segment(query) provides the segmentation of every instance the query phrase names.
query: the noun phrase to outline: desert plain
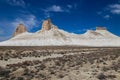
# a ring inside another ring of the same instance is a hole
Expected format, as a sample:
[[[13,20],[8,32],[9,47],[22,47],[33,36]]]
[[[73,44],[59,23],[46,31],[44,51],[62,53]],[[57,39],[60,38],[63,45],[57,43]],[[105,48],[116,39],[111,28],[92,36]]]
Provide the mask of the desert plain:
[[[8,46],[9,47],[1,46],[0,49],[0,80],[120,80],[120,48],[118,47],[90,47],[70,46],[47,46],[41,47],[35,46],[27,47],[29,46],[24,47]]]

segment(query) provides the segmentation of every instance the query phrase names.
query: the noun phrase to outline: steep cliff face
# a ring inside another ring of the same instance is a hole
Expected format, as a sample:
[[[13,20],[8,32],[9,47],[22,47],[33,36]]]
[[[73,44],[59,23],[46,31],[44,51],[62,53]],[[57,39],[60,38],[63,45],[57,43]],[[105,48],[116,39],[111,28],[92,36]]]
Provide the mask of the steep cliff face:
[[[107,28],[105,27],[96,27],[96,30],[107,30]]]
[[[58,28],[54,25],[52,23],[50,19],[46,19],[48,20],[43,21],[42,26],[42,30],[41,28],[40,32],[48,31],[52,29],[56,29]]]
[[[46,30],[50,30],[51,28],[51,20],[49,19],[47,20],[45,20],[42,25],[42,31]]]
[[[14,37],[18,35],[27,31],[24,25],[23,24],[19,24],[16,29],[13,35],[13,37]]]

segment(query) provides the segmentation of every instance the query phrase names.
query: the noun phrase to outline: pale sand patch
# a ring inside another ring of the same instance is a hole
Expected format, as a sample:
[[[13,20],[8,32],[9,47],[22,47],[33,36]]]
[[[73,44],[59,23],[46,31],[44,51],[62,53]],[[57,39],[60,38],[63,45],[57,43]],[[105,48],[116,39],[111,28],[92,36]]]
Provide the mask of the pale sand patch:
[[[0,60],[0,66],[4,66],[4,67],[8,64],[15,64],[21,62],[27,61],[40,60],[41,61],[45,59],[50,58],[62,57],[64,55],[58,54],[52,54],[51,56],[47,56],[43,57],[45,56],[37,57],[23,57],[22,59],[14,58],[10,59],[7,61]]]
[[[64,54],[64,55],[62,54],[52,54],[48,56],[34,57],[23,57],[22,59],[14,58],[7,60],[9,61],[0,60],[0,66],[3,66],[4,67],[8,64],[15,64],[21,62],[19,63],[26,61],[40,60],[41,61],[45,59],[50,58],[63,57],[65,55],[72,55],[84,53],[88,54],[87,53],[93,52],[95,51],[91,51],[89,52],[77,52],[79,53],[75,52],[77,53],[72,53]]]

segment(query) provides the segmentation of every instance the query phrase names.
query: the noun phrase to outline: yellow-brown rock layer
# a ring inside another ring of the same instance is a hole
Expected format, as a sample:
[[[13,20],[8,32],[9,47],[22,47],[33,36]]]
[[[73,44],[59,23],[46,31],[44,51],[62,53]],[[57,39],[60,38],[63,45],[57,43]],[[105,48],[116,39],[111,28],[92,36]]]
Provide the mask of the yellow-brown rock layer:
[[[16,29],[13,35],[14,38],[15,36],[20,34],[26,32],[26,29],[24,25],[23,24],[19,24]]]

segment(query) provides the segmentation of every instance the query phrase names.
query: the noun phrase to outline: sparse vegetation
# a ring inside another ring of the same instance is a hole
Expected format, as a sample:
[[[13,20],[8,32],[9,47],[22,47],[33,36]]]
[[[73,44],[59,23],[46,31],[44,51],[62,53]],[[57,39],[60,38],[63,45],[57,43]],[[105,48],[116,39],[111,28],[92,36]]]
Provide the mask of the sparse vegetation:
[[[81,79],[85,74],[87,75],[91,75],[87,78],[91,78],[89,79],[95,78],[100,80],[113,79],[118,77],[115,74],[120,74],[119,72],[120,68],[120,49],[118,48],[102,48],[102,52],[101,49],[101,48],[90,48],[84,50],[84,47],[83,49],[77,48],[78,49],[73,49],[73,51],[69,50],[69,51],[62,50],[55,52],[56,49],[52,50],[46,50],[41,51],[35,50],[21,50],[23,51],[17,50],[19,51],[13,50],[6,50],[0,51],[1,56],[0,57],[0,61],[4,61],[6,55],[8,60],[14,58],[14,59],[17,58],[21,59],[24,57],[38,57],[40,58],[42,56],[51,56],[51,54],[59,54],[64,55],[61,57],[47,58],[41,61],[42,60],[34,60],[28,61],[28,60],[21,62],[13,64],[9,64],[4,67],[5,68],[0,68],[0,80],[21,80],[30,80],[36,78],[40,80],[51,80],[54,76],[55,80],[59,79],[68,78],[68,80],[74,80],[72,79],[73,77],[69,74],[75,74],[72,76],[76,75],[79,77],[80,75]],[[20,68],[24,69],[23,73],[24,74],[15,76],[11,75],[10,74],[18,70]],[[113,75],[108,72],[111,71],[115,71],[116,73]],[[89,54],[84,52],[88,52],[89,50]],[[75,54],[70,54],[70,53],[74,53]],[[84,73],[84,75],[81,74]],[[3,73],[2,71],[3,69]],[[87,77],[86,75],[85,77]],[[76,76],[75,78],[77,78]],[[18,54],[20,55],[17,55]]]

